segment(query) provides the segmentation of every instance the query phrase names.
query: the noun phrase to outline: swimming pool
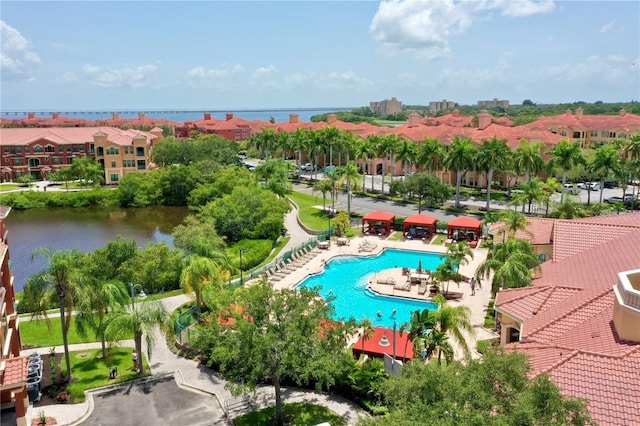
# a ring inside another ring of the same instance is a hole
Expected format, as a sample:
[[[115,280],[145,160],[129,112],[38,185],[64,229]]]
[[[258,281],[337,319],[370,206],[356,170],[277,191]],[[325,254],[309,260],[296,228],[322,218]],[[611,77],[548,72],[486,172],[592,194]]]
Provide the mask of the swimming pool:
[[[363,319],[368,319],[376,326],[392,328],[395,320],[398,328],[402,323],[410,321],[411,311],[436,308],[433,302],[379,295],[369,290],[367,286],[370,279],[375,279],[375,275],[383,270],[398,267],[408,267],[416,270],[420,261],[423,269],[435,270],[439,264],[443,262],[439,254],[415,251],[392,249],[385,249],[382,253],[376,256],[342,256],[336,257],[329,261],[323,273],[311,276],[302,281],[299,285],[309,288],[319,286],[322,297],[332,296],[336,298],[332,303],[335,309],[335,319],[346,319],[352,317],[359,321]]]

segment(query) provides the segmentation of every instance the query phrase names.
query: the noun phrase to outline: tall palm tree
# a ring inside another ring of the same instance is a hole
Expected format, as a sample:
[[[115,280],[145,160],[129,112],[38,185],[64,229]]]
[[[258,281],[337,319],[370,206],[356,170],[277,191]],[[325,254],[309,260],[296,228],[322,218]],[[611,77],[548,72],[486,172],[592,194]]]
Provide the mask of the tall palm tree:
[[[494,245],[488,254],[486,259],[477,269],[475,273],[476,278],[480,283],[483,278],[490,278],[493,272],[493,277],[491,283],[491,292],[494,297],[501,288],[514,288],[530,286],[532,283],[532,272],[539,269],[539,260],[533,249],[532,245],[526,240],[513,238],[509,238],[505,243]]]
[[[357,141],[355,152],[355,157],[362,160],[362,187],[364,191],[365,185],[365,177],[367,169],[369,169],[369,173],[374,174],[371,168],[368,167],[366,163],[373,156],[374,152],[371,138],[368,138]],[[373,177],[372,179],[372,188],[373,186]]]
[[[139,366],[140,374],[144,374],[144,363],[141,356],[142,352],[142,338],[145,337],[147,349],[147,356],[150,361],[155,338],[153,332],[157,326],[164,330],[167,326],[169,318],[169,314],[162,303],[158,301],[153,301],[145,300],[134,309],[126,310],[123,309],[115,311],[110,314],[106,322],[105,335],[110,341],[117,341],[123,339],[132,329],[134,334],[135,350],[139,357]]]
[[[362,351],[364,354],[365,341],[368,340],[374,336],[375,332],[372,321],[368,319],[363,319],[360,324],[363,330],[362,333]]]
[[[334,190],[334,185],[330,179],[324,178],[314,183],[312,188],[314,193],[321,193],[323,197],[323,210],[326,211],[326,194],[331,194]]]
[[[417,154],[417,147],[411,140],[403,139],[399,145],[397,152],[397,156],[398,160],[402,161],[403,167],[403,175],[406,180],[407,174],[407,167],[415,163]]]
[[[523,191],[514,197],[512,201],[513,204],[518,205],[522,204],[522,210],[524,214],[525,207],[528,203],[528,213],[531,213],[531,206],[533,202],[540,203],[544,200],[547,194],[544,188],[544,184],[536,177],[534,177],[520,185],[519,189]]]
[[[327,173],[325,173],[326,178],[328,178],[332,185],[331,190],[332,212],[335,212],[335,201],[337,197],[337,192],[336,187],[339,183],[341,176],[338,168],[333,168]],[[339,169],[342,170],[342,168]]]
[[[491,189],[493,175],[495,170],[502,171],[506,169],[511,152],[507,145],[507,141],[502,139],[499,141],[495,135],[491,140],[485,140],[480,147],[477,154],[476,161],[477,169],[485,172],[487,177],[487,191],[486,212],[490,211]]]
[[[565,192],[563,187],[566,183],[567,175],[568,171],[573,167],[584,164],[585,161],[580,150],[579,142],[570,142],[566,140],[562,140],[548,152],[551,156],[550,165],[552,167],[562,169],[562,180],[563,190],[561,194],[561,202],[564,201]]]
[[[103,166],[99,163],[92,159],[87,165],[84,172],[86,181],[92,181],[94,187],[98,187],[105,183],[104,169]]]
[[[516,149],[513,155],[514,159],[514,166],[517,172],[521,173],[524,172],[525,182],[529,181],[531,173],[538,174],[543,168],[545,163],[541,154],[541,150],[544,144],[540,142],[536,143],[530,143],[526,138],[521,138],[519,146]]]
[[[34,312],[41,313],[48,322],[47,312],[50,300],[57,298],[58,303],[65,356],[66,372],[66,377],[70,382],[72,375],[68,343],[68,334],[73,309],[77,296],[81,276],[77,266],[82,255],[76,250],[61,250],[57,251],[51,248],[38,248],[32,252],[32,260],[39,256],[44,257],[48,263],[43,271],[29,279],[23,290],[24,298],[24,304]]]
[[[357,167],[353,161],[352,161],[345,166],[339,169],[340,179],[338,182],[339,185],[344,187],[347,194],[347,212],[349,219],[351,216],[351,197],[352,189],[359,189],[360,173],[359,175]]]
[[[477,150],[476,146],[470,138],[455,136],[453,141],[444,159],[444,164],[447,169],[456,171],[456,186],[455,207],[460,209],[460,188],[463,175],[469,170],[473,168]]]
[[[434,311],[426,309],[422,310],[412,311],[410,321],[400,325],[399,330],[400,337],[404,332],[408,332],[407,340],[405,341],[404,356],[403,356],[406,360],[406,351],[409,340],[413,345],[414,358],[419,353],[421,353],[421,347],[425,347],[425,338],[429,331],[433,329],[435,325],[435,320]]]
[[[421,165],[426,165],[428,168],[428,173],[432,175],[434,170],[439,170],[446,155],[446,151],[444,147],[437,139],[425,137],[424,142],[418,149],[417,158],[417,163]]]
[[[463,350],[466,357],[470,356],[470,350],[465,337],[465,333],[469,335],[474,335],[475,331],[470,320],[470,309],[466,306],[449,306],[444,296],[438,294],[432,300],[439,306],[435,313],[435,329],[440,332],[451,336]],[[439,351],[438,359],[439,365],[441,362],[442,351]]]
[[[612,144],[605,144],[598,147],[592,162],[588,165],[588,169],[593,172],[598,174],[600,177],[600,198],[599,203],[603,202],[604,179],[608,177],[610,173],[616,173],[620,163],[620,154],[617,148]],[[590,187],[586,189],[590,191]]]
[[[427,335],[425,339],[424,338],[426,349],[426,355],[427,359],[431,359],[436,350],[438,354],[438,365],[442,366],[442,356],[443,354],[448,365],[453,360],[454,354],[453,348],[449,343],[449,338],[447,334],[437,329],[432,329]]]
[[[201,308],[204,301],[204,297],[208,287],[214,287],[221,288],[221,283],[220,272],[217,265],[212,259],[201,256],[194,255],[188,257],[186,266],[183,268],[180,279],[180,284],[184,291],[188,296],[193,297],[196,302],[198,317],[201,313]]]
[[[333,126],[329,125],[318,131],[319,136],[323,140],[322,144],[328,151],[329,160],[326,165],[333,165],[333,152],[334,146],[338,144],[341,137],[341,131],[337,128]]]
[[[309,145],[309,131],[299,127],[296,131],[290,134],[290,140],[292,148],[296,150],[297,154],[297,158],[298,166],[302,166],[302,154],[308,149]],[[298,168],[298,179],[300,179],[302,169]]]
[[[510,238],[514,238],[517,231],[523,231],[531,235],[532,235],[531,231],[527,230],[527,226],[529,222],[526,216],[522,213],[516,211],[510,210],[505,210],[499,215],[500,219],[505,223],[507,230],[507,234]]]
[[[391,134],[384,137],[385,141],[386,150],[385,163],[388,156],[390,157],[391,167],[390,166],[391,172],[391,180],[393,180],[394,171],[396,162],[396,155],[400,147],[402,140],[395,134]]]

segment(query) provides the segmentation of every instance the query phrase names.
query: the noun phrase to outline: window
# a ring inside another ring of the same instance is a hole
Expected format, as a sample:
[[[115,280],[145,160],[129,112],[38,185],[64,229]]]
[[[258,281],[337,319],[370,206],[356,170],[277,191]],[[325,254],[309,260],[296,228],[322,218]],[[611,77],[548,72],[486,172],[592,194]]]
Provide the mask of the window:
[[[626,133],[621,132],[623,133],[619,133],[618,137],[622,139],[626,139]]]
[[[606,131],[602,131],[601,133],[601,137],[606,137],[608,136],[608,132]]]
[[[51,153],[55,152],[55,150],[54,146],[50,145],[46,145],[45,148],[45,152]]]
[[[609,135],[610,138],[614,138],[616,137],[616,133],[614,132],[610,132]]]
[[[9,146],[4,146],[3,148],[3,152],[6,154],[10,153],[9,152]]]
[[[61,157],[53,157],[53,164],[56,165],[62,164],[62,160]]]
[[[116,166],[116,161],[111,161],[111,167],[115,168]]]
[[[67,152],[71,152],[72,150],[72,146],[70,145],[66,145],[66,150]]]
[[[123,167],[128,168],[134,168],[135,166],[135,160],[125,160],[127,159],[123,160]]]
[[[562,130],[558,133],[562,136],[567,136],[567,135],[566,131]]]
[[[110,181],[113,182],[118,182],[119,180],[119,175],[117,174],[110,174]]]
[[[144,148],[142,147],[137,147],[136,150],[136,156],[145,156]]]
[[[124,153],[127,154],[134,154],[134,147],[132,146],[125,146],[124,149]]]
[[[30,148],[29,146],[25,146],[25,154],[29,154],[30,152]]]
[[[107,149],[106,152],[107,155],[119,155],[119,150],[117,148],[111,147]]]
[[[19,166],[24,165],[23,159],[17,158],[14,159],[14,164],[15,166]]]
[[[34,152],[37,153],[43,152],[43,147],[40,145],[35,145],[34,148]]]
[[[593,137],[597,137],[598,135],[598,131],[594,130],[593,129],[590,133],[590,136]]]
[[[145,160],[137,160],[137,169],[140,170],[145,170],[146,168]]]

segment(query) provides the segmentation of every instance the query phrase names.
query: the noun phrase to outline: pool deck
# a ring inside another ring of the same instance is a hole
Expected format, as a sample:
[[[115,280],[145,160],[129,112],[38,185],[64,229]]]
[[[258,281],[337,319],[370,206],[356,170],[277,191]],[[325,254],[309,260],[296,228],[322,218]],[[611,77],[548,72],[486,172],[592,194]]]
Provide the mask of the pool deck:
[[[330,247],[323,249],[316,248],[306,261],[299,266],[291,268],[289,272],[269,281],[275,288],[293,288],[309,276],[322,272],[325,263],[335,257],[345,255],[367,256],[376,255],[386,248],[402,249],[444,254],[446,250],[445,245],[435,245],[428,242],[412,240],[405,240],[393,241],[375,236],[361,236],[352,239],[345,245],[339,245],[335,239],[331,241]],[[468,283],[462,282],[459,287],[451,281],[448,291],[462,293],[462,298],[455,300],[450,300],[446,303],[452,306],[467,306],[470,311],[470,320],[476,331],[475,335],[467,335],[466,339],[474,357],[480,356],[475,351],[476,341],[496,337],[491,331],[483,328],[485,311],[490,299],[490,283],[481,288],[477,286],[475,295],[471,295],[471,290]],[[419,285],[415,284],[408,286],[408,290],[399,288],[407,284],[407,276],[402,274],[402,268],[407,267],[414,271],[417,265],[398,265],[398,267],[380,271],[370,280],[369,287],[372,291],[380,294],[424,300],[430,300],[429,291],[424,294],[418,294]],[[488,249],[478,248],[473,249],[474,257],[469,263],[460,267],[460,273],[467,277],[472,277],[480,264],[486,259]],[[456,354],[462,354],[454,341],[452,341]],[[391,278],[396,285],[383,283]],[[445,291],[445,285],[441,285],[441,290]]]

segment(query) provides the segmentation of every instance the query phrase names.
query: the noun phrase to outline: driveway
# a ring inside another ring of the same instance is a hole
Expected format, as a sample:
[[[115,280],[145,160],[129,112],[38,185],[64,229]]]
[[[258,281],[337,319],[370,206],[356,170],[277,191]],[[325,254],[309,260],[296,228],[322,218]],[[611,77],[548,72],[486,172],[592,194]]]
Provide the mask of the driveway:
[[[179,387],[173,375],[164,375],[157,378],[150,378],[127,383],[96,392],[90,393],[94,407],[89,417],[77,424],[89,426],[116,426],[129,425],[146,426],[169,425],[183,426],[228,425],[225,415],[216,397],[206,392]]]

